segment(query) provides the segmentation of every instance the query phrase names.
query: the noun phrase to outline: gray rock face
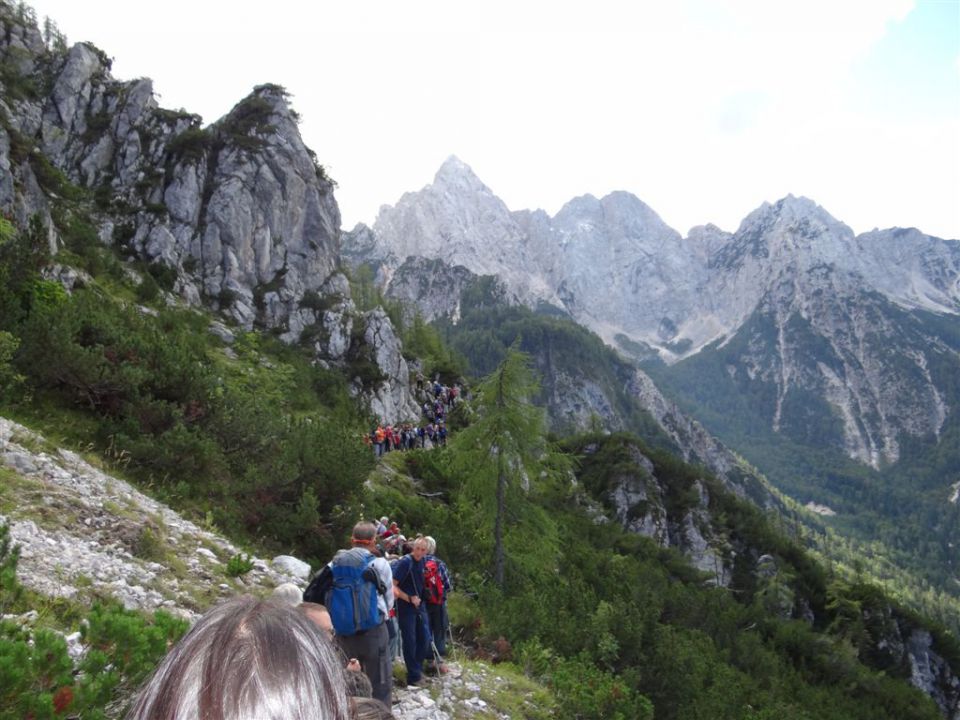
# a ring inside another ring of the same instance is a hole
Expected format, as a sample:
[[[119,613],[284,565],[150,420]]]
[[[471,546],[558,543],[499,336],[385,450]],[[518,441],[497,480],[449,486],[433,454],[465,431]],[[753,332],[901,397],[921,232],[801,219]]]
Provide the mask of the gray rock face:
[[[420,415],[420,409],[409,388],[410,372],[407,363],[402,354],[401,344],[394,331],[391,321],[384,311],[379,308],[364,314],[363,321],[365,323],[364,340],[366,346],[372,349],[374,362],[386,379],[367,395],[372,413],[385,422],[395,422],[403,420],[416,420]]]
[[[460,302],[461,294],[477,276],[461,265],[451,267],[442,261],[411,256],[394,271],[387,289],[389,298],[403,301],[406,307],[417,310],[426,322],[446,316],[456,322],[460,317]]]
[[[48,83],[49,93],[24,98],[6,111],[20,147],[34,146],[72,182],[95,191],[107,243],[120,236],[128,251],[147,262],[159,262],[178,270],[177,291],[189,302],[214,302],[246,329],[259,324],[289,332],[289,320],[307,291],[316,291],[337,268],[340,217],[330,182],[301,140],[295,117],[281,88],[270,85],[258,87],[225,117],[204,130],[199,116],[159,108],[149,79],[122,82],[112,79],[105,53],[83,42],[64,52],[46,49],[36,29],[5,10],[1,19],[7,34],[0,41],[0,56],[23,56],[25,73],[39,88]],[[0,202],[21,220],[36,211],[53,227],[48,205],[50,188],[37,181],[31,162],[11,159],[11,130],[0,132],[0,147],[7,147],[0,162]]]
[[[929,632],[922,630],[912,630],[906,644],[911,673],[910,683],[934,699],[947,720],[960,720],[960,679],[953,674],[947,662],[933,650],[933,640]]]
[[[80,43],[65,51],[47,50],[36,28],[5,6],[0,8],[0,58],[17,58],[28,91],[2,93],[18,100],[1,108],[9,120],[0,126],[0,208],[11,211],[21,224],[38,212],[58,241],[50,203],[58,203],[57,173],[94,193],[100,239],[141,260],[176,269],[175,292],[188,303],[213,306],[242,328],[274,329],[285,342],[295,343],[307,332],[321,362],[346,363],[356,314],[346,278],[339,273],[340,216],[330,181],[312,153],[304,146],[284,89],[274,85],[259,86],[224,117],[204,129],[199,116],[159,108],[149,79],[121,82],[110,76],[108,56],[90,44]],[[371,352],[384,364],[387,386],[364,390],[377,398],[377,409],[388,422],[405,416],[411,401],[396,357],[400,357],[397,338],[384,330]]]

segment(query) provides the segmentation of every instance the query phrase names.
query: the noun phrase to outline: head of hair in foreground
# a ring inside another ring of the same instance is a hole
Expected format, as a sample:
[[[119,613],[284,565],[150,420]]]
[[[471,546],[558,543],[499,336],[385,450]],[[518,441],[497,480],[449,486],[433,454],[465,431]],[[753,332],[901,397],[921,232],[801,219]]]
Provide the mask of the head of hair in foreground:
[[[341,662],[329,641],[309,619],[293,608],[247,596],[241,596],[222,603],[205,614],[168,654],[140,692],[125,720],[319,720],[346,720],[350,717]]]

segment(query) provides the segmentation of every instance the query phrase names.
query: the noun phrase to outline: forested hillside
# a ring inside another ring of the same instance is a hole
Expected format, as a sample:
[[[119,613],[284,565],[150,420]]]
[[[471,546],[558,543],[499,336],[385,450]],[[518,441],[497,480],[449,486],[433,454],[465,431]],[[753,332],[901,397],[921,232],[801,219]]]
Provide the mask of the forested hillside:
[[[282,87],[262,86],[213,127],[157,107],[146,80],[127,85],[111,79],[105,53],[85,44],[69,48],[54,28],[45,43],[27,6],[0,2],[3,162],[0,183],[0,413],[46,436],[39,453],[71,447],[114,475],[176,509],[189,521],[257,554],[293,554],[317,567],[345,542],[356,519],[387,514],[409,531],[431,533],[456,576],[451,609],[460,650],[474,657],[506,664],[548,689],[551,703],[515,705],[516,717],[817,719],[956,718],[960,707],[960,647],[943,625],[905,608],[867,578],[824,565],[802,546],[796,527],[750,502],[753,473],[718,475],[676,456],[678,441],[619,389],[628,369],[587,332],[561,320],[497,305],[480,285],[458,324],[427,325],[410,309],[383,302],[371,286],[341,270],[334,186],[301,141]],[[18,552],[3,531],[0,547],[0,718],[122,717],[132,691],[186,626],[166,611],[148,616],[120,606],[107,589],[68,564],[49,568],[58,583],[84,590],[71,598],[45,595],[18,572]],[[83,523],[52,482],[4,435],[0,452],[0,524],[16,530],[51,523],[67,534]],[[365,441],[375,423],[418,423],[416,373],[467,388],[449,416],[446,447],[390,453],[379,461]],[[123,519],[129,534],[108,538],[120,551],[154,566],[154,582],[186,582],[189,573],[174,534],[136,508],[104,502],[103,512]],[[570,389],[589,387],[612,399],[622,431],[576,433],[561,413],[552,433],[539,403],[561,408]],[[193,616],[240,587],[212,575],[205,569],[210,593],[155,592],[170,610]],[[268,167],[277,183],[248,192],[223,178],[255,177]],[[251,571],[246,550],[229,558],[217,572],[233,579]],[[64,637],[80,638],[82,649],[71,658]]]

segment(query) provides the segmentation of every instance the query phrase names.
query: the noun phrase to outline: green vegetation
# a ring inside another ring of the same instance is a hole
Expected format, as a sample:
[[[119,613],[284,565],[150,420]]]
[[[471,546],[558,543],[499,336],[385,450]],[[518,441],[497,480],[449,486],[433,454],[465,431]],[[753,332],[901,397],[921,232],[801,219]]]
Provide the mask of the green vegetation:
[[[565,378],[582,378],[599,386],[612,404],[612,410],[636,432],[663,447],[676,448],[650,414],[633,398],[623,390],[633,377],[634,369],[622,360],[595,335],[567,318],[536,313],[523,306],[508,306],[502,301],[494,277],[481,277],[464,291],[461,298],[461,319],[455,324],[447,320],[436,322],[440,336],[459,356],[466,358],[471,374],[481,376],[491,373],[505,358],[509,349],[516,343],[519,350],[533,357],[535,369],[544,380],[534,402],[550,409],[552,431],[559,433],[575,432],[579,424],[578,418],[569,418],[555,406],[555,399],[568,395],[571,389],[563,384]]]
[[[187,623],[159,610],[150,618],[125,610],[117,604],[98,605],[73,621],[72,628],[78,628],[87,650],[75,666],[69,655],[62,632],[45,627],[27,628],[12,620],[0,620],[0,720],[21,720],[28,717],[37,720],[79,717],[97,719],[117,716],[135,690],[165,654],[170,643],[174,642],[187,630]],[[13,614],[31,609],[23,600],[24,592],[16,577],[18,553],[10,544],[8,527],[0,524],[0,613]]]
[[[512,660],[553,690],[558,699],[557,717],[646,717],[669,718],[705,717],[718,718],[936,718],[939,713],[930,701],[904,682],[910,671],[884,650],[892,605],[878,588],[831,575],[792,541],[783,536],[757,508],[728,494],[714,479],[629,435],[572,437],[562,445],[568,456],[579,458],[576,485],[547,478],[516,491],[508,507],[508,530],[523,540],[509,549],[503,589],[496,583],[496,565],[490,561],[495,515],[478,511],[470,502],[471,484],[462,474],[461,456],[470,452],[471,434],[459,433],[444,451],[407,453],[400,459],[425,492],[442,497],[438,503],[417,495],[395,471],[378,476],[368,506],[385,509],[406,528],[429,528],[442,554],[461,577],[450,611],[462,641],[492,656]],[[730,589],[714,588],[681,555],[607,523],[596,523],[582,509],[591,497],[609,504],[612,479],[629,473],[640,480],[651,476],[637,460],[640,455],[650,459],[672,523],[700,505],[694,483],[705,483],[715,537],[724,538],[735,561]],[[936,635],[937,652],[952,658],[957,644],[943,632]],[[898,609],[903,627],[923,627],[916,618]],[[762,556],[770,556],[775,572],[760,571]],[[790,619],[812,612],[813,622]]]
[[[558,542],[557,530],[538,509],[524,502],[524,488],[550,477],[563,477],[569,466],[567,459],[544,444],[545,419],[543,411],[530,403],[529,398],[537,389],[537,383],[529,367],[529,357],[512,349],[497,369],[476,388],[476,420],[459,434],[455,463],[457,475],[464,478],[460,514],[474,517],[472,545],[479,554],[488,548],[493,561],[480,566],[492,567],[493,580],[500,589],[504,588],[507,557],[528,559],[534,550],[555,555]]]
[[[0,372],[21,378],[23,391],[47,408],[76,408],[86,420],[72,418],[61,426],[71,440],[125,457],[124,471],[179,508],[202,517],[209,511],[218,527],[283,551],[296,544],[307,557],[320,558],[331,552],[346,509],[355,503],[373,460],[359,441],[367,420],[350,397],[344,379],[312,365],[308,354],[254,334],[242,338],[235,347],[237,359],[228,359],[205,331],[207,319],[192,312],[165,309],[149,315],[105,292],[97,282],[68,296],[58,284],[40,280],[39,269],[48,257],[43,226],[36,221],[24,232],[10,234],[0,246],[0,325],[6,355]],[[10,409],[27,421],[40,405],[22,402]],[[169,276],[149,265],[145,277],[168,286]],[[291,516],[303,523],[290,525]]]
[[[946,502],[955,469],[960,465],[960,414],[952,412],[937,439],[901,437],[901,461],[877,471],[849,459],[836,439],[844,437],[836,413],[822,400],[806,393],[790,392],[783,401],[780,433],[770,429],[777,395],[773,384],[742,370],[732,374],[729,368],[740,368],[740,358],[769,345],[775,331],[768,319],[758,315],[751,319],[731,342],[703,351],[672,366],[652,363],[646,368],[660,388],[730,447],[735,447],[776,486],[802,503],[810,500],[827,505],[839,514],[833,517],[813,518],[808,513],[800,517],[811,542],[823,556],[848,567],[859,566],[862,572],[887,586],[900,600],[960,632],[960,589],[955,580],[959,570],[955,549],[960,540],[960,505]],[[960,339],[948,321],[928,313],[884,307],[884,311],[899,325],[906,342],[927,343],[926,335],[914,337],[912,321],[921,321],[926,332],[952,348],[960,350]],[[928,369],[951,408],[960,402],[960,366],[952,353],[934,353]],[[814,344],[803,320],[792,320],[789,330],[810,356],[827,362],[830,354]],[[864,342],[881,343],[875,337]]]
[[[241,553],[237,553],[230,558],[226,566],[226,574],[230,577],[240,577],[246,574],[252,570],[254,566],[253,560],[248,555]]]

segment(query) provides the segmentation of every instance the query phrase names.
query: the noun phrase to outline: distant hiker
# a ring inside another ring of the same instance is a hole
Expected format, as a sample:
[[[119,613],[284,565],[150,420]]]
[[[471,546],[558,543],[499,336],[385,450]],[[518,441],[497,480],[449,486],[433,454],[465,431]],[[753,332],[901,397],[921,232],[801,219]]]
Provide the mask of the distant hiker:
[[[387,516],[384,516],[379,519],[377,526],[377,536],[381,537],[387,534],[389,526],[389,520]]]
[[[427,548],[427,541],[421,537],[414,540],[412,552],[396,562],[393,567],[393,578],[394,590],[397,600],[397,611],[404,662],[407,670],[407,685],[417,685],[422,678],[423,662],[430,654],[430,635],[429,624],[424,603],[424,558]]]
[[[155,720],[159,718],[283,718],[287,720],[347,720],[351,717],[341,664],[334,646],[313,623],[292,607],[241,595],[210,609],[169,652],[138,693],[125,720]]]
[[[446,636],[449,623],[446,602],[452,586],[447,567],[443,561],[436,557],[436,542],[432,537],[428,536],[424,538],[427,544],[426,553],[424,560],[424,579],[425,599],[431,634],[437,650],[441,657],[446,655]]]
[[[346,656],[357,658],[372,683],[374,697],[386,703],[390,702],[392,683],[392,667],[388,649],[389,636],[385,621],[394,600],[392,574],[388,562],[372,553],[375,547],[376,527],[373,523],[362,521],[354,526],[351,540],[352,548],[339,551],[334,557],[313,579],[304,594],[304,601],[323,604],[330,613],[337,643]]]
[[[384,451],[384,445],[386,436],[383,426],[378,424],[374,432],[374,441],[376,457],[381,457]]]

